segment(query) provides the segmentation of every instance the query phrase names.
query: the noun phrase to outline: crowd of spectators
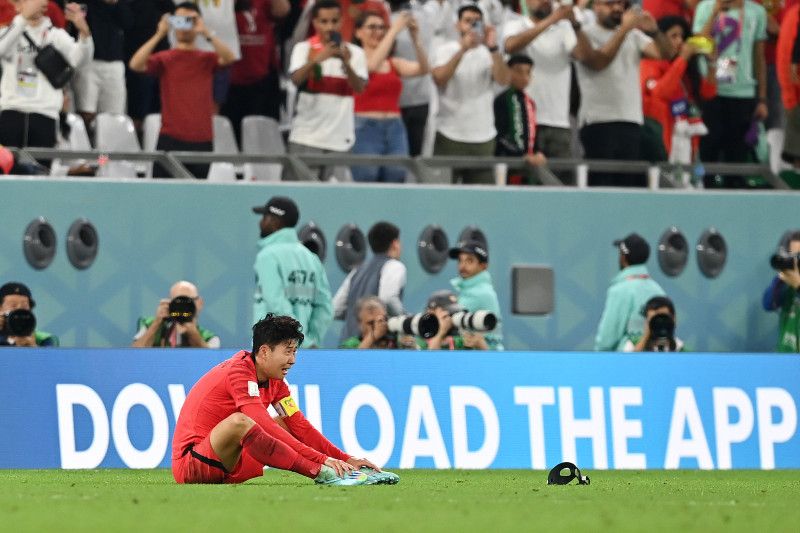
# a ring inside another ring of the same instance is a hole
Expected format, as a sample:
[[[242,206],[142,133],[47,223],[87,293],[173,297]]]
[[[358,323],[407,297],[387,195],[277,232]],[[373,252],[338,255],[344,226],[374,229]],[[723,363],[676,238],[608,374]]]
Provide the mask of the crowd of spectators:
[[[1,121],[26,125],[27,138],[5,135],[0,142],[9,145],[54,146],[52,121],[64,110],[76,111],[91,125],[97,112],[126,113],[139,125],[147,114],[162,112],[161,150],[208,150],[211,113],[228,116],[240,141],[242,117],[261,114],[281,121],[288,131],[290,153],[352,152],[360,154],[523,155],[531,166],[545,165],[548,157],[693,162],[763,162],[768,130],[786,132],[786,145],[771,147],[793,166],[799,158],[797,118],[792,121],[800,50],[795,50],[798,1],[712,0],[645,1],[642,5],[621,0],[581,0],[577,2],[476,0],[341,0],[223,0],[174,3],[169,0],[88,0],[81,4],[52,0],[0,0],[0,53],[5,74],[0,92]],[[69,87],[54,88],[32,63],[39,48],[52,42],[76,69]],[[319,169],[319,179],[403,182],[406,178],[404,168],[354,166],[351,174],[340,169]],[[210,74],[186,76],[166,57],[189,57],[209,53]],[[592,172],[589,185],[646,186],[644,176]],[[495,183],[490,170],[456,169],[453,183]],[[735,188],[749,186],[742,176],[707,175],[704,186]],[[513,65],[529,65],[531,74],[520,73],[510,89]],[[181,14],[193,20],[187,28],[175,26]],[[505,93],[505,104],[493,105]]]

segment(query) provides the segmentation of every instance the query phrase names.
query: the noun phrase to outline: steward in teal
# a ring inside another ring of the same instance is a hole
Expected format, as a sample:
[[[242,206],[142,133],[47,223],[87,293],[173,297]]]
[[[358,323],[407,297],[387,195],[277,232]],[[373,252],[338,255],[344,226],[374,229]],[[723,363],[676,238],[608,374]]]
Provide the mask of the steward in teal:
[[[664,296],[665,292],[650,276],[645,264],[649,256],[649,244],[638,234],[634,233],[621,240],[613,241],[620,251],[620,271],[611,281],[611,285],[608,290],[605,306],[599,324],[594,347],[595,351],[623,351],[627,341],[641,337],[645,330],[645,318],[642,313],[646,303],[655,296]]]
[[[291,199],[284,197],[274,197],[264,206],[253,207],[253,212],[264,215],[260,223],[261,233],[254,268],[256,279],[253,322],[257,323],[269,313],[293,317],[301,323],[305,337],[301,348],[320,347],[325,334],[333,318],[333,303],[328,279],[320,259],[299,241],[294,227],[299,219],[299,211]]]
[[[452,279],[451,283],[458,293],[458,301],[462,307],[471,312],[482,310],[489,311],[497,317],[497,326],[484,334],[489,350],[500,351],[504,350],[502,331],[502,324],[499,301],[488,271],[488,252],[483,244],[477,241],[468,241],[449,251],[449,256],[454,259],[458,259],[458,268],[460,277]]]

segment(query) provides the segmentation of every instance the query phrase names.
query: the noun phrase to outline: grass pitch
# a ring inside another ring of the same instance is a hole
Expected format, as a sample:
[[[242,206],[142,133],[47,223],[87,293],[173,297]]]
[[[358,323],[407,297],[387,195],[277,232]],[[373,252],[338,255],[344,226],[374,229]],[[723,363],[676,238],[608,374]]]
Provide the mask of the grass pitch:
[[[547,472],[524,470],[395,470],[402,478],[397,486],[342,487],[316,486],[304,476],[268,469],[263,478],[232,486],[181,486],[174,483],[169,469],[150,470],[0,470],[0,527],[1,531],[122,532],[239,532],[432,531],[535,531],[585,533],[597,531],[634,532],[649,531],[800,532],[800,481],[797,470],[759,471],[584,471],[592,480],[591,486],[546,486]]]

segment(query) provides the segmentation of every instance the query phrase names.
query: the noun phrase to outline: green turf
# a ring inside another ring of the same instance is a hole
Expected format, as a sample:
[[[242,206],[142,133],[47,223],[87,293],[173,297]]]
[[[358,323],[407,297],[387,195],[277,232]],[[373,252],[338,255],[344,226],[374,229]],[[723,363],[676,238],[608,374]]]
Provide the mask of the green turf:
[[[568,531],[576,533],[611,531],[796,532],[800,531],[800,472],[794,470],[760,471],[589,471],[591,486],[546,486],[546,472],[522,470],[396,470],[402,481],[396,486],[321,487],[298,475],[269,469],[263,477],[237,486],[179,486],[173,482],[170,470],[155,470],[0,470],[0,530],[5,532],[170,531],[280,533],[347,531],[489,531]]]

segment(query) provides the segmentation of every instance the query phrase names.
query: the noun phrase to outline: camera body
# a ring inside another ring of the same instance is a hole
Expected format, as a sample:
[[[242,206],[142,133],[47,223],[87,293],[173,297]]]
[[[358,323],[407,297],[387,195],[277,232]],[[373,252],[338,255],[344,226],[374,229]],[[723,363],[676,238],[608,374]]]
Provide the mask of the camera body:
[[[24,309],[17,309],[3,312],[4,322],[2,333],[7,336],[20,337],[26,337],[32,334],[36,326],[36,319],[34,315],[30,310]]]
[[[387,321],[387,328],[390,333],[397,335],[407,334],[426,339],[434,337],[439,332],[439,324],[438,319],[435,315],[428,313],[420,313],[401,316],[389,317]]]
[[[800,264],[800,253],[793,253],[782,251],[773,255],[770,259],[770,264],[773,269],[778,271],[787,270],[792,270],[795,268],[795,264]]]
[[[185,296],[177,296],[169,302],[169,315],[168,320],[178,323],[182,323],[191,322],[194,318],[196,314],[196,305],[193,298]]]
[[[675,350],[676,344],[674,336],[675,324],[673,318],[668,314],[664,313],[660,313],[653,316],[649,321],[650,335],[649,342],[654,351],[658,351],[667,352]]]
[[[458,331],[468,330],[480,332],[491,331],[497,326],[497,318],[495,314],[486,310],[479,310],[472,312],[463,310],[454,312],[450,314],[453,323],[453,327]]]

